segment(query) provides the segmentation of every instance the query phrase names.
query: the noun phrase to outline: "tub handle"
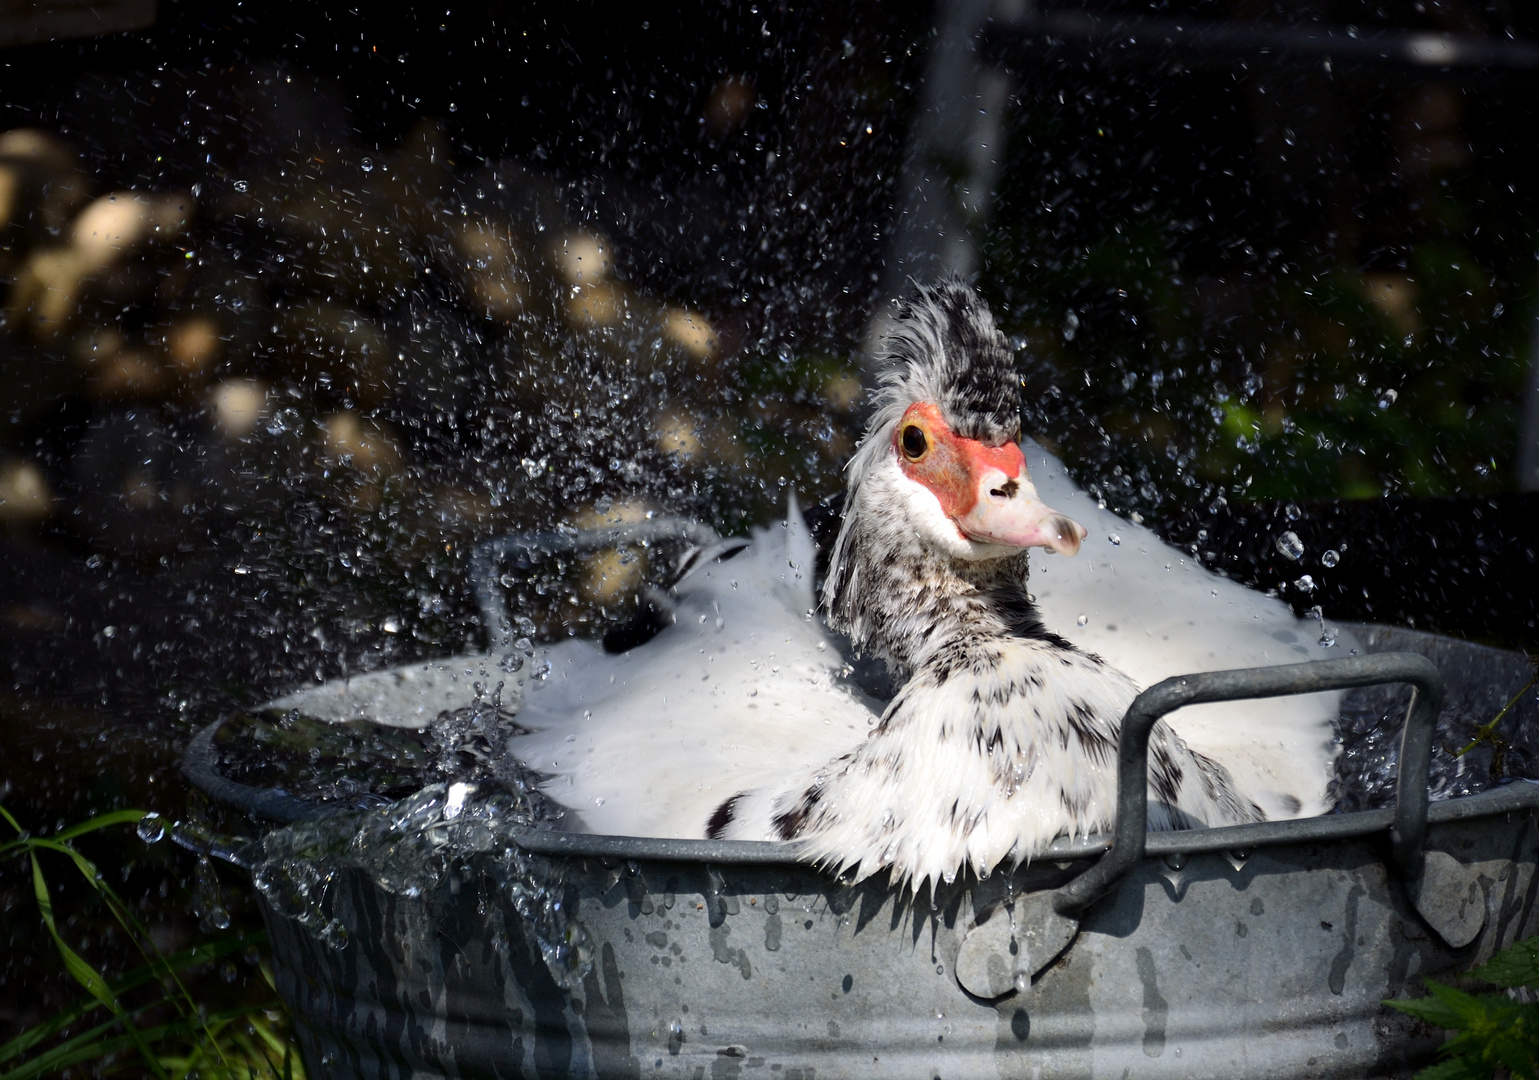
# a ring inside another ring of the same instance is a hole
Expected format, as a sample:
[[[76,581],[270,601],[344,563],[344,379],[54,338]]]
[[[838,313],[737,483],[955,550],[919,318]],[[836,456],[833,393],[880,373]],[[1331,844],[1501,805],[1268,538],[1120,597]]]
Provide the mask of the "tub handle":
[[[525,568],[532,565],[534,559],[559,554],[590,552],[623,545],[646,545],[673,540],[682,541],[704,548],[720,543],[720,537],[710,527],[690,519],[668,516],[660,516],[642,521],[592,529],[511,534],[482,540],[473,550],[468,571],[490,650],[505,650],[514,637],[506,611],[506,604],[495,570],[498,560],[512,559]]]
[[[1440,934],[1454,944],[1434,916],[1448,906],[1436,898],[1459,887],[1452,870],[1463,868],[1445,854],[1429,866],[1422,848],[1427,826],[1427,778],[1434,727],[1444,699],[1443,681],[1437,667],[1427,657],[1414,653],[1384,653],[1272,667],[1240,669],[1171,677],[1147,689],[1136,698],[1123,718],[1118,747],[1118,802],[1111,847],[1094,865],[1052,894],[1052,907],[1059,915],[1074,918],[1113,889],[1144,855],[1147,831],[1147,763],[1149,738],[1154,724],[1170,712],[1187,705],[1357,688],[1388,683],[1408,683],[1414,688],[1401,738],[1395,809],[1390,835],[1391,857],[1417,907]],[[1479,934],[1479,923],[1469,932],[1470,917],[1461,916],[1462,925],[1449,927],[1456,937]]]

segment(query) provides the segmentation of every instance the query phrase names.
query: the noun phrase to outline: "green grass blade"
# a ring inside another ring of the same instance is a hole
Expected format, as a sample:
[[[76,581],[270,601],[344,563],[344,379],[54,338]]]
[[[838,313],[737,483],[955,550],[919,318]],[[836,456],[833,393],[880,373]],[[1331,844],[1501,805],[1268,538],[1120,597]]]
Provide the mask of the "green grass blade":
[[[83,1048],[94,1044],[100,1040],[102,1036],[120,1026],[119,1019],[114,1017],[76,1034],[52,1047],[37,1057],[14,1067],[16,1069],[30,1069],[39,1061],[56,1059],[61,1055],[68,1056]],[[134,1016],[153,1007],[159,1002],[150,1002],[132,1011]],[[11,1077],[13,1072],[0,1073],[0,1080]]]
[[[147,815],[147,811],[131,809],[108,812],[68,827],[48,838],[60,842],[68,841],[78,836],[120,824],[134,824]]]
[[[157,1056],[149,1052],[148,1048],[178,1038],[197,1036],[203,1032],[203,1024],[183,1019],[179,1019],[156,1027],[140,1029],[115,1037],[86,1042],[76,1039],[29,1060],[16,1068],[0,1075],[0,1080],[32,1080],[80,1063],[130,1049],[144,1048],[140,1053],[149,1053],[145,1064],[159,1077],[168,1080]],[[224,1023],[259,1010],[258,1006],[245,1006],[210,1016],[208,1023]]]
[[[66,969],[94,998],[116,1015],[121,1015],[123,1011],[105,979],[63,940],[57,929],[50,894],[39,863],[34,852],[31,857],[35,898],[44,922],[60,954]]]
[[[272,1029],[262,1012],[270,1003],[243,1006],[212,1016],[202,1016],[180,973],[266,940],[266,934],[232,934],[170,956],[162,955],[144,926],[104,879],[95,863],[69,842],[80,836],[142,820],[145,814],[137,810],[113,811],[73,825],[50,837],[29,837],[12,814],[0,805],[0,817],[16,831],[17,837],[0,845],[0,856],[26,850],[32,871],[34,899],[64,968],[88,995],[69,1008],[0,1045],[0,1080],[28,1080],[132,1049],[137,1055],[107,1067],[108,1073],[129,1070],[163,1080],[195,1074],[209,1078],[255,1080],[256,1076],[290,1079],[297,1075],[293,1046]],[[38,852],[49,851],[68,858],[112,913],[146,962],[110,982],[67,942],[59,930],[49,886]],[[126,1007],[122,995],[151,982],[164,982],[176,988],[140,1006]],[[140,1028],[134,1019],[156,1006],[175,1008],[176,1020],[153,1028]],[[18,1063],[20,1059],[84,1020],[92,1026]],[[98,1023],[89,1018],[102,1009],[111,1017]],[[272,980],[264,965],[263,976],[270,988]]]
[[[29,853],[33,871],[34,895],[45,924],[63,961],[66,970],[90,993],[119,1019],[144,1058],[146,1065],[159,1080],[166,1080],[163,1072],[151,1056],[136,1027],[124,1011],[104,978],[63,940],[57,929],[50,894],[35,852]]]
[[[147,963],[154,964],[160,954],[149,935],[116,894],[105,882],[95,864],[67,842],[52,837],[29,840],[35,865],[37,849],[51,850],[70,858],[80,873],[105,901],[109,909]],[[179,995],[168,995],[166,1001],[184,1017],[195,1017],[199,1014],[196,1004],[175,971],[169,969],[165,971],[175,984]],[[118,818],[116,825],[143,817],[139,811],[125,811],[114,814],[100,815],[79,827]],[[144,946],[145,941],[151,942],[151,948],[148,952]],[[66,967],[71,967],[70,958],[65,956]]]
[[[266,943],[265,931],[246,934],[235,934],[206,943],[201,943],[181,952],[135,968],[108,984],[113,996],[119,999],[125,994],[143,985],[160,979],[168,969],[182,971],[201,966],[252,946],[260,946]],[[95,997],[88,997],[46,1021],[27,1030],[0,1046],[0,1065],[10,1060],[103,1006]]]

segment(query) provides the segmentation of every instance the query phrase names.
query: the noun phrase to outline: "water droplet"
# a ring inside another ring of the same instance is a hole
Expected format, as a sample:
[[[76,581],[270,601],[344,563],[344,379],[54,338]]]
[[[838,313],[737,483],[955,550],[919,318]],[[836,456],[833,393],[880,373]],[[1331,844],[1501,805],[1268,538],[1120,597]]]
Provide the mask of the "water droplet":
[[[1318,644],[1323,648],[1331,648],[1335,646],[1337,642],[1337,635],[1335,629],[1323,629]]]
[[[1311,575],[1305,574],[1293,582],[1294,588],[1306,594],[1312,593],[1315,587],[1313,580]]]
[[[1332,568],[1338,565],[1340,558],[1338,551],[1334,549],[1328,549],[1321,555],[1321,564],[1328,568]]]
[[[335,950],[340,950],[346,947],[349,941],[349,932],[343,923],[337,918],[333,918],[319,931],[318,936],[323,943]]]
[[[1088,615],[1082,614],[1078,616],[1076,621],[1078,626],[1082,627],[1088,624]]]
[[[1381,410],[1386,410],[1398,400],[1398,392],[1393,389],[1386,389],[1380,397],[1377,403],[1377,407]]]
[[[245,180],[236,180],[232,185],[237,192],[244,193],[249,190],[249,183]]]
[[[1301,511],[1297,504],[1290,502],[1285,507],[1284,511],[1286,519],[1290,522],[1298,521],[1301,516]]]
[[[499,662],[499,667],[503,672],[512,673],[518,671],[523,667],[525,658],[517,652],[511,652],[504,655]]]
[[[370,172],[374,169],[374,164],[371,158],[365,156],[361,161],[361,167],[364,172]]]
[[[1294,561],[1298,560],[1304,552],[1305,548],[1297,534],[1290,530],[1280,535],[1275,542],[1276,550],[1287,559]]]
[[[137,832],[140,839],[147,844],[157,843],[163,839],[166,833],[164,821],[160,814],[153,812],[148,812],[139,822],[137,826]]]
[[[1013,986],[1016,992],[1023,993],[1029,989],[1030,985],[1030,973],[1022,969],[1018,969],[1014,974],[1012,981]]]
[[[1114,546],[1120,546],[1121,542],[1120,536],[1116,534],[1110,534],[1108,537],[1108,541]]]

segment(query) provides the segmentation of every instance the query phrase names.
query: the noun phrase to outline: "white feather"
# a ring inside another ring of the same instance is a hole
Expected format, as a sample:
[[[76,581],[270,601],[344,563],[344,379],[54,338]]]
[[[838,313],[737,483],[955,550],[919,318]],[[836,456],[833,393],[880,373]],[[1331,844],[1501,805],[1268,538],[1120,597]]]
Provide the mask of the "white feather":
[[[985,878],[1001,861],[1027,861],[1059,837],[1110,831],[1116,801],[1116,725],[1137,692],[1131,683],[1097,661],[1039,641],[1021,640],[1006,644],[988,671],[959,696],[955,682],[939,685],[920,674],[897,695],[881,727],[846,759],[791,782],[774,802],[779,813],[793,810],[798,792],[814,785],[820,793],[804,842],[806,856],[849,869],[862,878],[887,867],[917,888],[925,881],[950,881],[965,866]],[[1245,808],[1223,803],[1200,783],[1186,782],[1175,806],[1179,819],[1162,803],[1150,802],[1151,828],[1232,822]],[[1169,731],[1156,728],[1151,744],[1188,766],[1184,749]],[[1076,709],[1095,726],[1098,751],[1091,751],[1066,718]],[[746,825],[729,835],[763,839]]]
[[[755,531],[753,545],[729,561],[700,564],[677,585],[676,621],[643,646],[612,656],[590,642],[570,641],[549,649],[550,675],[526,682],[519,723],[535,732],[516,741],[511,750],[533,770],[551,775],[546,792],[576,813],[579,828],[605,834],[702,838],[712,814],[735,795],[837,757],[864,738],[882,707],[842,677],[845,658],[814,612],[812,581],[815,548],[793,503],[788,523]]]
[[[1030,475],[1043,500],[1089,529],[1076,558],[1033,555],[1030,587],[1045,625],[1081,648],[1101,656],[1142,687],[1190,672],[1294,663],[1346,653],[1357,644],[1349,633],[1339,631],[1334,649],[1321,649],[1316,624],[1296,617],[1284,603],[1215,574],[1144,527],[1112,514],[1073,482],[1060,461],[1029,440],[1023,443]],[[1169,722],[1190,746],[1217,759],[1227,767],[1241,790],[1260,804],[1271,820],[1313,816],[1329,810],[1327,791],[1337,750],[1333,743],[1340,693],[1323,694],[1189,707],[1171,715]]]

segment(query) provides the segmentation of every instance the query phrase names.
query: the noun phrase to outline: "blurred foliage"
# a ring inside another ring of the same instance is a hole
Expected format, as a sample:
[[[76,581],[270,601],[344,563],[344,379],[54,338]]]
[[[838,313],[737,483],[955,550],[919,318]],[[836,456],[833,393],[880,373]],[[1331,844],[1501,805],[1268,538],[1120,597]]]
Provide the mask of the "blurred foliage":
[[[1531,1000],[1533,990],[1539,987],[1539,938],[1531,938],[1514,944],[1470,971],[1468,977],[1526,995],[1503,993],[1472,994],[1433,980],[1425,980],[1429,996],[1414,1000],[1392,1000],[1385,1003],[1403,1013],[1456,1033],[1440,1050],[1446,1059],[1417,1073],[1417,1080],[1489,1080],[1503,1070],[1516,1080],[1531,1080],[1539,1075],[1539,1003]]]
[[[1531,184],[1504,152],[1503,140],[1530,120],[1531,104],[1515,94],[1462,92],[1439,84],[1407,88],[1322,76],[1255,75],[1249,87],[1205,72],[1110,80],[1060,72],[1015,109],[1002,193],[987,238],[984,283],[1024,356],[1029,425],[1053,442],[1120,508],[1145,512],[1224,497],[1266,499],[1481,493],[1510,489],[1529,352],[1538,232]],[[1282,138],[1269,97],[1288,101]],[[1323,123],[1336,141],[1304,142]]]
[[[37,911],[65,970],[88,993],[85,998],[0,1044],[0,1080],[25,1080],[86,1069],[91,1076],[124,1073],[174,1080],[196,1076],[214,1080],[302,1080],[304,1073],[296,1047],[290,1040],[287,1017],[264,968],[265,992],[254,999],[218,1008],[189,991],[186,975],[219,963],[233,971],[231,958],[265,944],[262,933],[225,933],[168,956],[103,877],[101,871],[73,842],[84,836],[136,823],[152,838],[165,830],[155,817],[136,810],[119,810],[64,828],[50,836],[33,836],[2,806],[0,817],[17,835],[0,844],[0,865],[24,858]],[[66,939],[65,930],[76,921],[57,912],[43,857],[66,858],[138,951],[143,963],[113,978],[102,972]]]
[[[174,191],[103,190],[72,143],[50,131],[20,128],[0,135],[0,181],[11,178],[13,199],[0,202],[0,283],[6,284],[0,355],[0,527],[13,539],[87,553],[86,570],[110,579],[123,569],[162,583],[156,605],[192,608],[173,620],[194,631],[207,619],[242,622],[240,641],[256,662],[232,669],[236,697],[260,696],[262,682],[383,665],[480,644],[464,574],[470,548],[486,535],[612,521],[663,511],[699,516],[729,535],[782,512],[790,490],[817,498],[837,487],[861,393],[853,365],[825,351],[746,341],[733,311],[711,313],[644,287],[617,258],[615,238],[571,220],[557,177],[517,161],[456,163],[443,124],[423,120],[391,148],[369,150],[346,139],[286,146],[287,75],[257,70],[235,97],[253,123],[242,135],[245,168]],[[142,605],[102,590],[107,638],[143,626]],[[134,643],[132,659],[175,664],[166,640]],[[319,87],[306,88],[316,112],[346,115]],[[618,607],[615,588],[594,591]]]

